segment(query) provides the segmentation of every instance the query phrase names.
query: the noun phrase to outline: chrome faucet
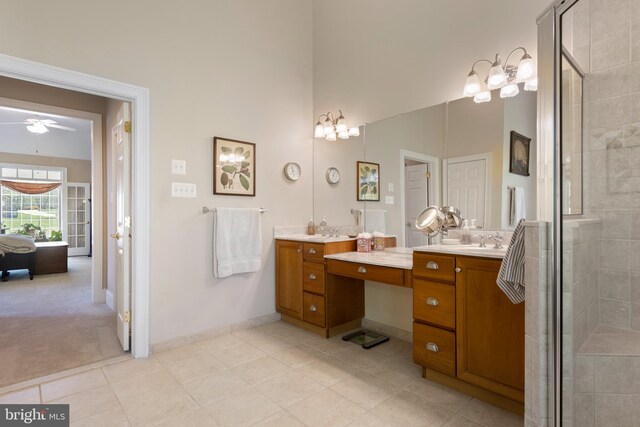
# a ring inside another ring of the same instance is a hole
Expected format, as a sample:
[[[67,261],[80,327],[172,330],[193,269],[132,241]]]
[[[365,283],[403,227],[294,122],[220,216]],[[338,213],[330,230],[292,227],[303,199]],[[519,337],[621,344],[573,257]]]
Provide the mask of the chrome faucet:
[[[478,235],[480,242],[479,247],[484,248],[486,248],[486,246],[485,242],[486,236],[484,235]]]
[[[494,240],[495,243],[494,248],[495,249],[501,249],[503,248],[502,244],[504,240],[504,237],[500,236],[498,231],[497,233],[496,231],[496,235],[489,235],[488,238]]]

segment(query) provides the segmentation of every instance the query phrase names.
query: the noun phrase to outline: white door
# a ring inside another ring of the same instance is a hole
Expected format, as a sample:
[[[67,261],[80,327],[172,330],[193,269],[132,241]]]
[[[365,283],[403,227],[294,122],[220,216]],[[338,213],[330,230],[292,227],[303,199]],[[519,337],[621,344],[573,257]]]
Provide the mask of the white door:
[[[131,144],[130,133],[125,128],[130,125],[130,117],[129,104],[124,103],[117,115],[117,124],[112,131],[112,135],[115,142],[113,159],[114,163],[115,193],[115,208],[116,218],[115,231],[110,234],[111,238],[116,239],[116,287],[117,335],[125,351],[129,350],[130,344],[130,326],[131,316],[130,311],[131,269],[131,218],[130,209],[131,169]]]
[[[428,245],[428,237],[416,228],[415,224],[417,216],[429,205],[428,190],[429,186],[428,169],[428,164],[419,164],[413,165],[405,166],[405,225],[406,247],[413,247]]]
[[[477,227],[485,227],[485,197],[487,189],[487,163],[485,159],[468,161],[462,161],[458,162],[454,159],[450,159],[447,165],[447,200],[448,205],[458,208],[461,212],[462,218],[467,219],[477,219]]]
[[[67,184],[67,228],[66,239],[68,243],[68,256],[87,256],[90,252],[90,205],[89,201],[90,195],[90,183],[70,183]]]

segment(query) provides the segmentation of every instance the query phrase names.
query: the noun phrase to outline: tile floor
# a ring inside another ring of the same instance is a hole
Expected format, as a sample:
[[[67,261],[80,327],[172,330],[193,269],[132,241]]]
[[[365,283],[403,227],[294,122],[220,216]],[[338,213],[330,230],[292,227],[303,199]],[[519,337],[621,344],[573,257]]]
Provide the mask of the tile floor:
[[[364,350],[337,337],[327,340],[282,322],[242,330],[157,354],[145,360],[128,360],[0,396],[0,403],[69,403],[71,407],[71,425],[76,426],[264,426],[443,426],[450,427],[473,426],[523,426],[522,418],[422,378],[420,368],[411,361],[411,343],[395,339],[370,350]]]

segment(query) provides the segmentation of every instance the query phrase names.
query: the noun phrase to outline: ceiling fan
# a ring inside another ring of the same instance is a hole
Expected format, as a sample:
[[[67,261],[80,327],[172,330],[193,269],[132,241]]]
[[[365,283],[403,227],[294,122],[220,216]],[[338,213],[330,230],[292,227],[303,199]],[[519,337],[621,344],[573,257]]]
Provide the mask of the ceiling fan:
[[[0,125],[26,125],[27,130],[33,133],[40,134],[44,133],[49,132],[50,128],[63,130],[75,132],[77,129],[58,124],[55,120],[47,119],[40,120],[40,119],[31,118],[20,122],[16,122],[0,123]]]

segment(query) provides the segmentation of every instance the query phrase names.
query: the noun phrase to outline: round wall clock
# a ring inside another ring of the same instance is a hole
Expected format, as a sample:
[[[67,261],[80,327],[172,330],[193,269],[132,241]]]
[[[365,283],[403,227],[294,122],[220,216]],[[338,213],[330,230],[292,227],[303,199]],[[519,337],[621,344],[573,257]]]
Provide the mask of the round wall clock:
[[[335,167],[329,167],[326,172],[326,176],[327,182],[331,184],[335,184],[339,182],[340,178],[340,174],[339,170]]]
[[[291,181],[296,181],[300,178],[301,174],[301,169],[300,165],[294,162],[288,162],[284,167],[284,174],[287,179]]]

